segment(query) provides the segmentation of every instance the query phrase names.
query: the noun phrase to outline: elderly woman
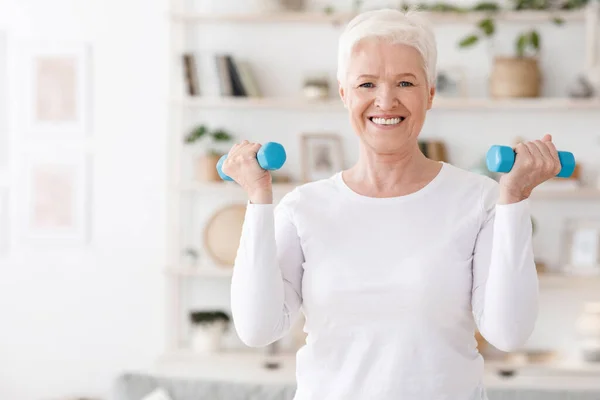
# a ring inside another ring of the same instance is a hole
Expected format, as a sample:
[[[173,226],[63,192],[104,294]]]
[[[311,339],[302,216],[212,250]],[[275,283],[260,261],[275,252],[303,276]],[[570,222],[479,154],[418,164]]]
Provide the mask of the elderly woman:
[[[249,199],[231,285],[231,306],[235,327],[242,341],[249,346],[265,346],[285,336],[303,309],[307,342],[297,353],[297,400],[401,399],[428,400],[440,399],[465,400],[486,399],[483,377],[483,360],[476,347],[475,330],[497,348],[508,352],[524,344],[534,328],[538,303],[538,284],[532,249],[532,230],[528,198],[535,187],[560,172],[560,161],[550,136],[517,145],[515,166],[497,182],[446,163],[429,160],[420,151],[417,141],[435,94],[436,44],[432,30],[419,13],[380,9],[358,15],[347,27],[339,40],[339,93],[347,111],[360,148],[357,163],[329,178],[300,185],[274,206],[270,172],[261,169],[255,158],[260,145],[244,141],[232,147],[222,169],[248,192]]]

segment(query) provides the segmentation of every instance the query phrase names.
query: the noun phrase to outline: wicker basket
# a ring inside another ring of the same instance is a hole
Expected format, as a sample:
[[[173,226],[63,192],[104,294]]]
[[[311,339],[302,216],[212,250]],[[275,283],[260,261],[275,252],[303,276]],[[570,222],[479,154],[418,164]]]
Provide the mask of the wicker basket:
[[[490,95],[494,98],[516,98],[539,97],[540,93],[542,79],[537,58],[523,57],[497,57],[494,61],[493,69],[490,78]]]

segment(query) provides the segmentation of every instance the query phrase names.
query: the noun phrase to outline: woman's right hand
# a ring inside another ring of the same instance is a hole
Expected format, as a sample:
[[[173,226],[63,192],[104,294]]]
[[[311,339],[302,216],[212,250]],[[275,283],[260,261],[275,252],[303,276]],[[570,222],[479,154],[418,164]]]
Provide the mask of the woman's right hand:
[[[252,143],[245,140],[240,143],[234,145],[230,150],[221,168],[224,173],[235,181],[247,192],[251,203],[272,203],[272,178],[270,172],[260,167],[257,158],[257,153],[262,146],[257,143]]]

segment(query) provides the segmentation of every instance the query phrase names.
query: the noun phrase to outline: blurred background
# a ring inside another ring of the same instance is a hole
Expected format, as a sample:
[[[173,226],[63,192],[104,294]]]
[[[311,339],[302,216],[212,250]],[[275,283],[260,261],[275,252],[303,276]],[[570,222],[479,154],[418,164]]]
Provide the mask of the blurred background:
[[[236,141],[279,142],[287,148],[287,163],[274,174],[276,201],[299,184],[326,177],[356,161],[358,145],[336,91],[337,40],[346,22],[359,11],[386,7],[401,8],[418,3],[406,1],[298,0],[1,0],[0,15],[0,398],[10,400],[69,400],[82,399],[167,400],[264,398],[292,399],[294,387],[294,354],[304,341],[301,319],[288,336],[268,348],[248,349],[236,337],[229,312],[229,282],[244,215],[245,195],[235,183],[221,181],[214,168],[220,156]],[[534,244],[542,298],[536,330],[523,350],[508,354],[497,351],[476,334],[484,358],[490,399],[600,399],[600,0],[539,0],[418,2],[432,17],[438,41],[437,95],[420,137],[422,151],[431,158],[497,178],[485,168],[485,154],[492,144],[510,145],[552,134],[558,149],[575,153],[577,168],[571,179],[556,179],[543,184],[532,196]]]

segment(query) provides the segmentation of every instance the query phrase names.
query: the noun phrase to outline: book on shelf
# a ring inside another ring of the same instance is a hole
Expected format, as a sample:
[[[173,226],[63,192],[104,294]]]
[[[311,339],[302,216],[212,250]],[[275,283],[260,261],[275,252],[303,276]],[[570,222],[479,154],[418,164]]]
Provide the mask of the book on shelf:
[[[195,59],[194,55],[190,53],[184,53],[182,57],[183,59],[183,69],[186,88],[186,93],[190,96],[194,96],[199,95],[200,91],[198,79],[198,70]]]
[[[444,142],[436,140],[419,140],[418,144],[422,153],[428,158],[435,161],[439,161],[448,162],[448,159],[446,149]]]
[[[185,92],[190,96],[197,96],[204,95],[224,97],[263,97],[250,64],[247,60],[238,59],[228,53],[205,54],[199,55],[188,52],[183,54],[183,71],[185,83]],[[206,79],[206,85],[201,85],[199,81]]]

